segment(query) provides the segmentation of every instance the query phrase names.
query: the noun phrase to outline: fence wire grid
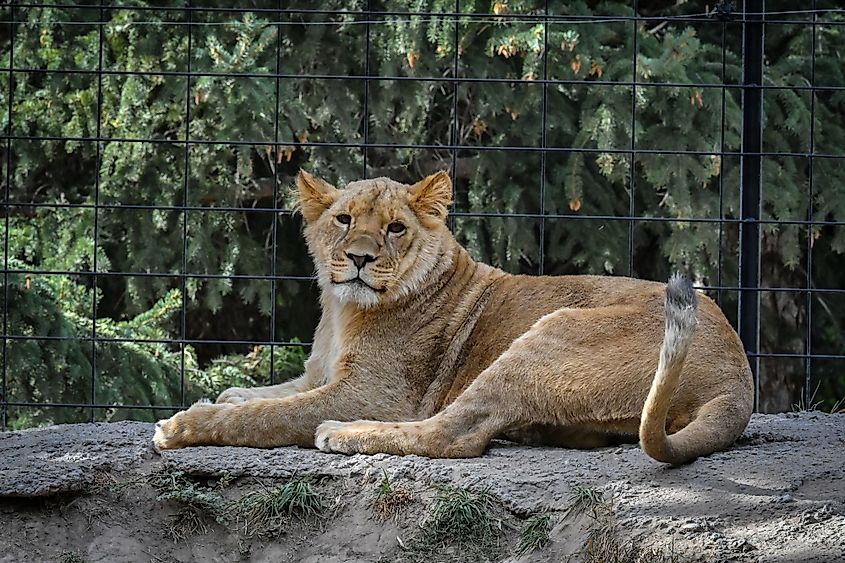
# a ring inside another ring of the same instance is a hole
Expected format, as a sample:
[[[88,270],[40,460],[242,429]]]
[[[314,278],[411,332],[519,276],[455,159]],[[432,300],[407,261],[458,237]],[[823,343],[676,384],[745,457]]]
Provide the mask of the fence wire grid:
[[[382,175],[408,182],[440,168],[450,171],[456,189],[449,225],[475,256],[514,272],[537,274],[596,273],[662,279],[681,267],[722,306],[744,343],[755,377],[757,411],[840,406],[845,390],[845,275],[838,263],[845,252],[845,137],[835,119],[845,117],[845,81],[836,69],[845,54],[845,10],[818,0],[799,10],[784,2],[590,2],[429,0],[408,5],[393,1],[224,3],[176,0],[163,3],[6,3],[0,6],[0,62],[3,79],[3,308],[1,408],[3,430],[56,422],[159,418],[231,383],[275,383],[295,372],[307,350],[318,315],[317,290],[288,189],[300,165],[335,183]]]

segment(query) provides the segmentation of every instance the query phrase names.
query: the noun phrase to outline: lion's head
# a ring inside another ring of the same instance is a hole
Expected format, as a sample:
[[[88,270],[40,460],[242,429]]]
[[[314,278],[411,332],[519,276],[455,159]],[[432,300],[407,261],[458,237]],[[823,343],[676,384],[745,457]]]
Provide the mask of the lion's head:
[[[434,274],[448,266],[445,261],[451,260],[445,241],[453,240],[444,222],[452,199],[452,183],[446,172],[438,172],[410,186],[385,178],[379,178],[352,182],[342,189],[337,189],[325,181],[300,170],[297,180],[299,207],[306,222],[305,237],[316,267],[318,280],[323,292],[333,296],[341,302],[366,307],[389,303],[420,290]]]

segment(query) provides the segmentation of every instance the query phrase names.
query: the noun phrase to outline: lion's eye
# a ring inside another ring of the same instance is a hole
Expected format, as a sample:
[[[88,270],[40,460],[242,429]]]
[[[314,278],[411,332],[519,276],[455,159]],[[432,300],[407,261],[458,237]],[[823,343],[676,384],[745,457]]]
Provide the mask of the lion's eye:
[[[389,224],[387,228],[388,232],[395,234],[399,234],[403,233],[406,229],[405,225],[400,222],[394,222]]]
[[[351,222],[352,217],[348,214],[338,214],[335,218],[337,222],[343,225],[349,225]]]

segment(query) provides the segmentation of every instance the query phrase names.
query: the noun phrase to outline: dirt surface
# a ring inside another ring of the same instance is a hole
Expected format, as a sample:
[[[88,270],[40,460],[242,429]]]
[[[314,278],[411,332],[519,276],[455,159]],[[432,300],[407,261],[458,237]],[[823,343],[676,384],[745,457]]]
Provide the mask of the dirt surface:
[[[142,423],[82,424],[0,434],[0,561],[428,561],[578,561],[589,557],[590,538],[599,525],[595,512],[572,510],[578,491],[597,491],[611,515],[619,544],[666,555],[643,561],[845,561],[845,416],[808,412],[779,415],[756,415],[736,447],[675,469],[648,459],[635,445],[586,451],[523,447],[497,441],[481,459],[431,460],[414,456],[343,456],[296,448],[265,449],[198,447],[156,455],[149,446],[153,425]],[[425,551],[435,499],[444,486],[489,494],[494,533],[484,549],[475,553],[473,545],[438,537],[436,549]],[[293,478],[307,480],[323,506],[316,517],[289,517],[272,535],[255,535],[234,507],[244,495],[286,484]],[[186,502],[162,492],[162,476],[224,500],[222,513],[199,513],[195,528],[185,524]],[[550,543],[528,555],[517,555],[521,529],[531,515],[549,515]],[[386,475],[392,489],[404,492],[393,514],[384,515],[375,502]]]

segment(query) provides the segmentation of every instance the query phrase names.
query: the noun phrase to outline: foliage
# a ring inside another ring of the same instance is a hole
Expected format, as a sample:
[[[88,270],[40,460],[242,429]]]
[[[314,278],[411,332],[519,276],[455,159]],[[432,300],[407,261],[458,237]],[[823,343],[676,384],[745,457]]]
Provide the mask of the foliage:
[[[171,323],[181,307],[181,295],[173,289],[144,312],[126,320],[98,318],[96,324],[92,320],[92,309],[101,301],[102,293],[79,280],[69,276],[29,274],[9,274],[7,287],[0,283],[0,291],[4,291],[9,305],[7,321],[13,335],[47,337],[51,340],[20,339],[7,341],[8,400],[25,402],[82,404],[90,403],[142,405],[179,404],[181,353],[160,342],[125,342],[121,339],[163,340],[171,338]],[[26,410],[23,417],[11,419],[13,427],[50,423],[78,421],[85,414],[78,410],[39,408]],[[42,262],[49,269],[72,269],[81,262],[70,254],[58,252]],[[28,229],[11,228],[11,241],[24,241],[23,247],[37,253],[39,244],[29,245]],[[126,418],[130,411],[118,408],[110,411],[105,418],[114,419]],[[185,350],[185,370],[195,369],[196,363],[190,348]],[[26,270],[26,264],[15,257],[9,259],[9,269]],[[143,412],[140,418],[153,419],[155,412]],[[119,342],[91,341],[96,329],[96,337]],[[92,359],[95,353],[97,360],[95,369]],[[57,240],[55,245],[62,245],[65,241]]]
[[[14,67],[55,72],[16,72],[11,83],[11,117],[0,113],[0,127],[36,139],[11,141],[10,203],[57,204],[64,207],[10,206],[9,268],[37,272],[98,272],[95,289],[91,275],[11,274],[8,278],[11,333],[88,338],[96,323],[97,335],[168,340],[181,335],[184,308],[185,339],[267,341],[270,321],[277,340],[310,340],[318,312],[313,281],[261,279],[272,274],[307,278],[313,270],[301,239],[299,219],[286,212],[293,205],[287,187],[300,165],[341,184],[366,174],[410,181],[437,168],[451,169],[455,143],[456,234],[475,256],[514,272],[537,273],[544,252],[543,273],[612,273],[664,280],[673,268],[690,271],[698,283],[737,287],[737,223],[684,222],[684,218],[739,217],[740,89],[717,86],[741,83],[741,26],[663,21],[530,21],[506,18],[508,14],[542,14],[543,2],[462,0],[461,11],[490,17],[453,19],[436,14],[454,10],[452,0],[414,0],[412,9],[432,17],[381,15],[368,25],[371,46],[365,50],[360,2],[330,1],[320,9],[346,9],[344,14],[289,13],[277,27],[274,13],[192,12],[190,29],[183,11],[108,9],[100,51],[100,11],[68,7],[15,8]],[[766,31],[766,84],[780,88],[765,91],[764,150],[782,155],[763,158],[763,217],[768,220],[845,221],[845,169],[834,159],[800,157],[810,150],[836,156],[845,144],[845,91],[822,90],[810,95],[806,84],[844,86],[842,26],[816,26],[815,63],[811,62],[812,27],[770,24]],[[90,341],[8,341],[9,401],[86,403],[90,398]],[[163,344],[97,343],[97,403],[178,404],[182,350]],[[845,347],[845,304],[831,295],[778,291],[761,294],[763,352],[804,354],[810,333],[814,352],[840,354]],[[813,276],[818,287],[843,287],[842,273],[835,265],[845,251],[845,228],[771,223],[762,229],[764,287],[806,288],[809,248],[813,253]],[[186,399],[230,385],[267,381],[269,350],[215,343],[184,347]],[[807,368],[803,361],[777,358],[762,361],[762,409],[783,411],[796,402]],[[581,0],[551,7],[554,16],[633,15],[629,2]],[[826,408],[845,394],[840,364],[816,361],[810,370]],[[704,11],[701,3],[639,2],[640,14],[656,17]],[[26,409],[11,413],[14,425],[70,420],[81,413]],[[505,78],[521,82],[357,80],[342,76],[449,77]],[[277,374],[295,375],[304,352],[298,348],[276,348]],[[735,317],[736,292],[720,292],[728,317]],[[365,151],[337,144],[366,142],[397,148],[370,148]],[[133,75],[57,71],[96,71],[101,61],[105,69],[132,71]],[[9,60],[10,37],[0,35],[0,59]],[[0,87],[0,107],[9,106],[9,82]],[[521,213],[520,218],[477,216],[478,212]],[[630,228],[624,217],[632,212],[648,219]],[[113,416],[152,417],[151,412],[116,411]],[[374,1],[372,10],[391,9],[392,3]],[[521,152],[500,152],[495,147],[522,147]],[[176,274],[191,273],[183,289]],[[206,74],[189,78],[178,73],[189,70]],[[630,156],[632,133],[640,153]],[[543,86],[541,77],[563,81]]]
[[[14,335],[46,337],[50,340],[16,339],[7,342],[9,401],[80,404],[92,402],[100,404],[153,405],[179,405],[182,399],[181,374],[183,357],[179,347],[165,343],[173,337],[182,302],[180,290],[172,289],[146,311],[126,320],[97,317],[96,326],[97,344],[92,347],[91,338],[94,333],[91,310],[102,302],[102,292],[93,290],[78,276],[27,274],[8,275],[9,326]],[[250,386],[264,384],[270,372],[270,347],[256,346],[249,354],[228,356],[214,360],[205,370],[199,370],[192,346],[184,346],[185,400],[191,402],[205,396],[214,396],[231,385]],[[44,255],[42,262],[44,270],[71,270],[83,268],[85,249],[62,240],[35,237],[37,222],[20,227],[13,223],[9,238],[28,256]],[[80,421],[87,416],[82,409],[34,408],[11,420],[13,427]],[[276,375],[285,380],[301,373],[304,356],[302,347],[276,348],[274,360]],[[117,407],[98,414],[98,418],[118,420],[130,417],[143,420],[155,420],[167,412]],[[11,257],[9,264],[11,270],[26,270],[26,263]],[[96,354],[96,370],[91,362]],[[0,292],[6,290],[0,282]]]

